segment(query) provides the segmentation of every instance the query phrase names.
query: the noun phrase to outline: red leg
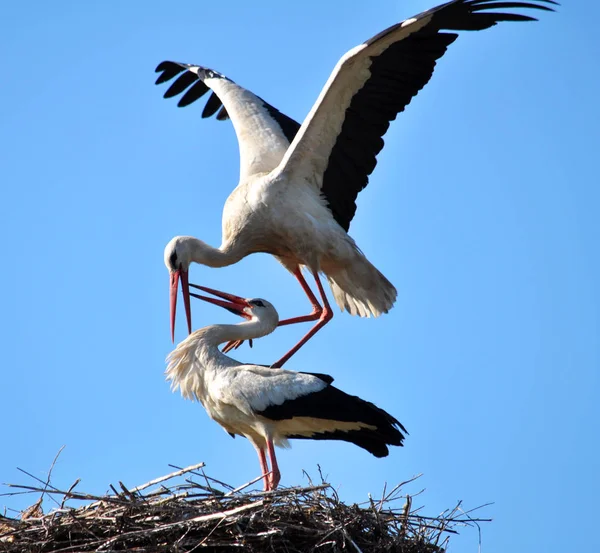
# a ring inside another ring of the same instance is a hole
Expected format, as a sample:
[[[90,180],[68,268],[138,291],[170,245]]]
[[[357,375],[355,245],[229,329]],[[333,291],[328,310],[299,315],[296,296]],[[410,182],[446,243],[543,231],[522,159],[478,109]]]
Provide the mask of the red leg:
[[[280,321],[278,326],[283,326],[296,323],[307,322],[318,320],[322,313],[323,309],[302,274],[300,267],[297,267],[293,273],[310,301],[313,308],[311,314],[287,319]]]
[[[309,299],[313,308],[311,314],[283,320],[279,322],[278,326],[283,326],[297,323],[315,321],[319,319],[323,313],[323,309],[302,274],[300,267],[297,267],[293,273]],[[225,353],[238,348],[243,344],[243,341],[238,340],[228,342],[221,351]],[[252,347],[250,340],[250,346]]]
[[[264,491],[270,491],[270,472],[267,463],[264,449],[260,448],[256,445],[257,452],[259,457],[259,461],[263,477],[264,487]]]
[[[325,308],[321,305],[303,276],[301,269],[298,266],[293,273],[307,296],[313,308],[312,312],[308,315],[295,317],[283,320],[278,323],[278,326],[283,326],[305,322],[318,321],[316,325],[312,328],[298,344],[276,363],[271,366],[275,368],[279,368],[307,341],[323,326],[333,317],[333,315],[321,283],[317,273],[313,273],[320,294]],[[243,341],[238,340],[228,342],[221,351],[225,353],[238,348],[243,344]]]
[[[313,273],[323,304],[322,311],[318,317],[318,321],[300,341],[278,361],[271,366],[274,368],[280,368],[286,362],[315,334],[334,316],[330,306],[321,282],[317,272]],[[301,316],[296,319],[311,320],[315,319],[305,319]],[[301,321],[293,321],[297,323]]]
[[[273,442],[269,439],[267,442],[267,449],[272,470],[271,474],[270,483],[271,485],[270,490],[276,489],[281,479],[281,474],[277,462]]]

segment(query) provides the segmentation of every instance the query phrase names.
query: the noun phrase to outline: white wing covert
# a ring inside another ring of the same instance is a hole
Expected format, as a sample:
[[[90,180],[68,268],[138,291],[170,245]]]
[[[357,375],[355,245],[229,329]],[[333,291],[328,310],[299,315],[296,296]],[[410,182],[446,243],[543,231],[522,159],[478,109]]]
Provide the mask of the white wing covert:
[[[234,406],[249,416],[254,416],[256,412],[264,411],[268,407],[274,405],[280,405],[287,401],[327,388],[328,383],[316,376],[309,374],[250,365],[241,365],[221,370],[211,384],[210,395],[217,400]]]
[[[206,104],[202,114],[204,118],[212,116],[218,111],[216,119],[221,120],[231,118],[237,136],[240,153],[240,181],[255,174],[266,173],[277,167],[296,133],[300,125],[248,90],[240,86],[225,76],[213,70],[196,65],[165,61],[158,65],[155,72],[162,72],[155,84],[161,84],[179,76],[165,93],[164,98],[170,98],[186,91],[178,103],[178,107],[184,107],[194,102],[204,95],[209,89],[213,91]]]

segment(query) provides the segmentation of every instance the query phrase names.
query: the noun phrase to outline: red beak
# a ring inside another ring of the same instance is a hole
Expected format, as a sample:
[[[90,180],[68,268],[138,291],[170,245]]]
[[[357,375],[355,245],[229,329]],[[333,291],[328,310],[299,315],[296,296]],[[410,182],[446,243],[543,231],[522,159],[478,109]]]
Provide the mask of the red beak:
[[[188,275],[189,272],[181,269],[170,273],[170,316],[172,341],[174,342],[175,323],[177,300],[178,284],[180,277],[182,284],[182,291],[188,328],[188,333],[192,333],[191,314],[190,297]]]
[[[246,299],[232,294],[193,284],[188,285],[228,301],[223,301],[213,298],[193,293],[190,293],[191,296],[224,308],[233,313],[248,319],[253,318],[243,310],[246,308],[251,306]]]

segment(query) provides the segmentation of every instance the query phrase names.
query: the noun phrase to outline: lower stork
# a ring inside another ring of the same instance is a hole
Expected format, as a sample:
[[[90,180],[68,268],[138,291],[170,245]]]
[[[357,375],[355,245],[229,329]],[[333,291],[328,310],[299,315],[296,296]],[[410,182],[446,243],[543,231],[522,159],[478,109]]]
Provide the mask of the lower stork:
[[[347,394],[331,385],[333,378],[323,374],[297,372],[238,362],[219,351],[218,346],[224,342],[262,337],[274,331],[279,322],[278,313],[270,303],[263,299],[247,299],[202,287],[204,291],[223,298],[219,299],[193,294],[199,298],[220,306],[243,317],[246,321],[235,325],[227,324],[212,325],[195,331],[182,341],[168,357],[167,379],[171,381],[173,390],[179,389],[185,398],[200,401],[211,418],[217,422],[233,437],[241,435],[249,439],[257,450],[265,491],[276,489],[281,476],[273,446],[287,447],[289,439],[341,440],[353,443],[378,457],[385,457],[389,454],[388,445],[402,446],[406,430],[398,420],[373,404],[354,396]]]

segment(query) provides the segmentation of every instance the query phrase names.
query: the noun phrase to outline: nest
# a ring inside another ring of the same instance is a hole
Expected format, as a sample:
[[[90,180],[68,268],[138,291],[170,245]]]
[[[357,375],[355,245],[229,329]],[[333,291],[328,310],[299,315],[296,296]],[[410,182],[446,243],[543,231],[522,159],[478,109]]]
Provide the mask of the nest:
[[[384,492],[379,500],[370,499],[363,504],[348,505],[342,502],[333,488],[322,480],[321,484],[265,492],[247,491],[254,481],[236,489],[205,475],[201,464],[179,470],[132,489],[121,483],[104,497],[75,491],[79,481],[63,492],[50,484],[50,478],[40,486],[8,485],[19,490],[2,495],[22,493],[43,493],[38,501],[15,519],[0,515],[0,552],[58,553],[131,551],[149,553],[206,551],[224,553],[231,551],[265,552],[337,552],[436,553],[445,551],[449,537],[458,525],[475,525],[484,519],[474,519],[458,505],[436,517],[427,517],[412,507],[414,497],[402,493],[402,487],[413,479]],[[45,494],[57,504],[51,512],[43,515],[41,503]],[[79,501],[79,506],[68,505]]]

